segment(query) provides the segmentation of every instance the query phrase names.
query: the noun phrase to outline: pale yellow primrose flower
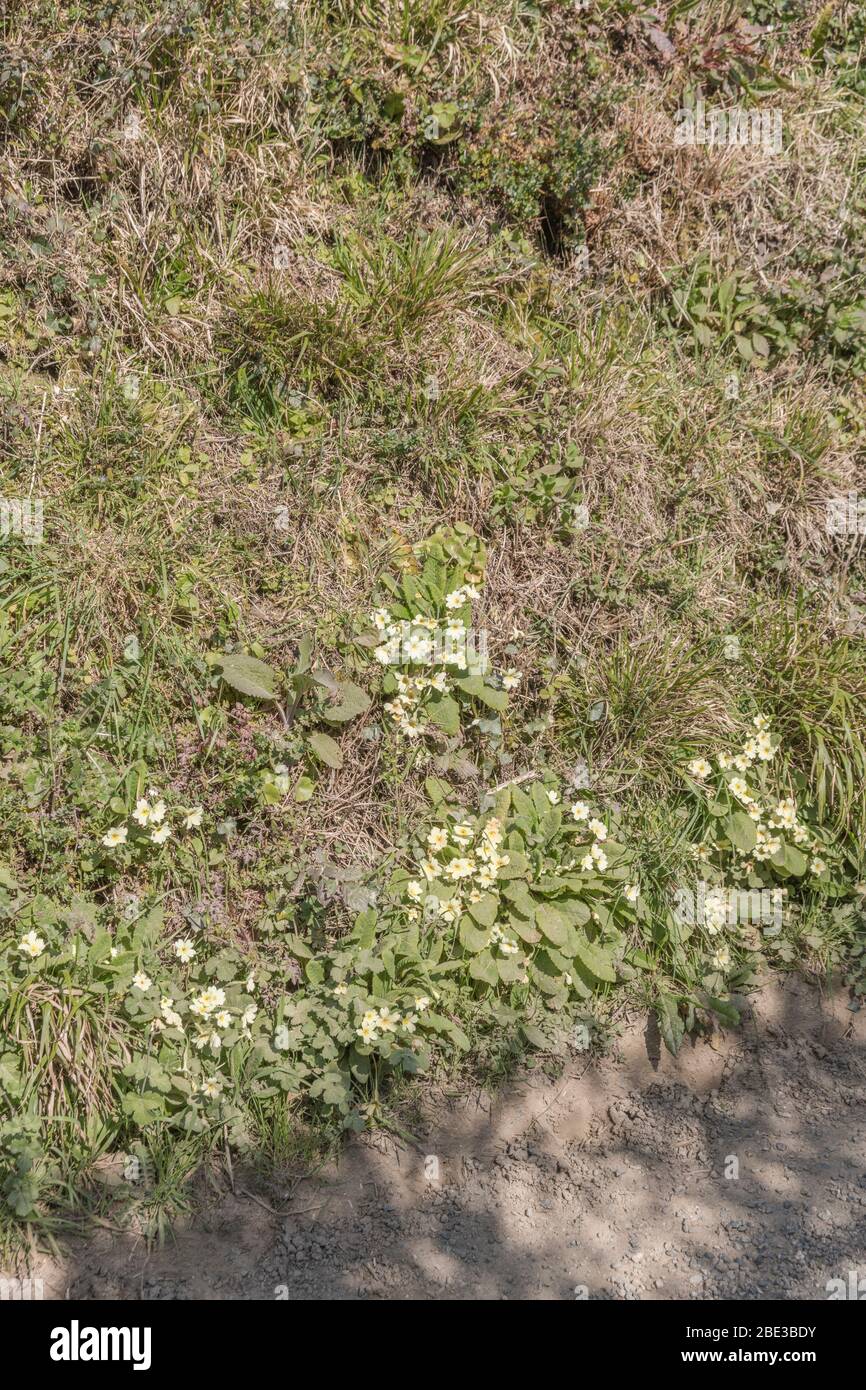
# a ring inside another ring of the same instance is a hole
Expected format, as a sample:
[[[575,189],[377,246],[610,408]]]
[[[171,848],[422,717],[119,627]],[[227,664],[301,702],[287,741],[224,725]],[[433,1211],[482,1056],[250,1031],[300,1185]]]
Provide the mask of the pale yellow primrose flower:
[[[211,986],[195,998],[190,1006],[190,1011],[201,1017],[207,1017],[215,1010],[221,1007],[225,1002],[225,992],[221,989]]]
[[[29,930],[22,938],[19,944],[19,950],[26,956],[32,959],[36,959],[45,950],[46,944],[44,940],[39,936],[35,930]]]
[[[470,876],[475,873],[476,867],[476,863],[474,859],[467,857],[456,857],[447,865],[446,870],[447,877],[453,880]]]

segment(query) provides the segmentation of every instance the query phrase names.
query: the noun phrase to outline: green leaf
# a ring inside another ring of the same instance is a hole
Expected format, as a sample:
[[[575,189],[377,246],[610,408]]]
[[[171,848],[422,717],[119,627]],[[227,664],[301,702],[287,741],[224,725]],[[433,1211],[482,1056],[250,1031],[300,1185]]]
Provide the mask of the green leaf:
[[[519,913],[530,920],[534,919],[536,903],[530,894],[525,882],[519,878],[503,884],[502,894],[505,899],[512,904]]]
[[[360,950],[369,950],[374,945],[378,915],[375,909],[368,908],[356,917],[350,936],[351,941],[356,941]]]
[[[217,664],[220,676],[230,687],[244,694],[263,700],[272,700],[276,698],[276,674],[272,667],[257,658],[238,654],[234,655],[219,654]]]
[[[465,693],[477,699],[498,712],[502,712],[508,707],[508,693],[488,685],[482,676],[470,676],[454,680],[454,685]]]
[[[457,935],[462,946],[472,954],[483,952],[489,944],[489,932],[480,930],[474,926],[471,920],[467,915],[462,915]]]
[[[122,1068],[124,1076],[144,1082],[158,1091],[167,1092],[172,1088],[169,1074],[154,1057],[139,1056]]]
[[[300,777],[293,791],[293,798],[296,802],[302,803],[310,800],[314,793],[315,789],[315,782],[309,777],[305,775]]]
[[[709,1007],[725,1022],[733,1026],[739,1026],[741,1016],[739,1010],[728,1000],[723,1000],[713,996],[708,996],[707,1001]]]
[[[320,731],[314,731],[307,736],[308,744],[316,756],[329,767],[339,770],[343,765],[343,759],[341,751],[336,742],[328,735]]]
[[[472,918],[483,926],[489,928],[493,926],[496,920],[499,905],[496,897],[491,894],[486,894],[477,902],[468,905],[468,911]]]
[[[488,950],[473,957],[469,964],[469,974],[473,978],[494,987],[499,981],[499,975],[496,962]]]
[[[499,879],[503,881],[518,879],[525,876],[529,869],[529,861],[526,855],[520,851],[514,850],[509,845],[507,852],[509,863],[500,868],[498,875]]]
[[[727,836],[735,847],[746,853],[752,852],[757,842],[756,827],[751,817],[742,811],[737,811],[730,816],[725,826]]]
[[[583,926],[590,920],[591,911],[588,905],[580,899],[567,896],[557,899],[556,906],[567,918],[573,925]]]
[[[506,984],[515,984],[521,979],[523,971],[523,963],[512,956],[498,957],[495,961],[499,979]]]
[[[565,944],[568,937],[567,924],[566,920],[560,912],[548,903],[539,903],[536,908],[535,918],[537,926],[545,937],[555,946],[561,946]]]
[[[123,1096],[122,1109],[139,1127],[144,1127],[162,1118],[165,1113],[165,1102],[162,1096],[153,1092],[145,1092],[141,1094],[133,1092],[128,1092]]]
[[[528,944],[536,944],[541,938],[540,934],[529,922],[510,912],[509,917],[509,923],[511,931],[521,939]]]
[[[678,999],[670,994],[661,996],[657,1008],[657,1015],[660,1033],[669,1052],[673,1055],[677,1055],[685,1033],[684,1023],[679,1014]]]
[[[772,862],[792,875],[801,877],[807,872],[808,862],[806,856],[795,846],[784,840],[779,851],[772,858]]]
[[[589,972],[599,980],[615,983],[617,977],[612,962],[611,954],[596,943],[592,943],[578,933],[575,942],[575,957]]]
[[[450,785],[441,778],[432,776],[425,779],[425,790],[430,801],[435,806],[451,799],[453,795]]]
[[[426,711],[430,718],[442,731],[451,736],[459,734],[460,728],[459,706],[452,697],[445,695],[439,695],[431,700],[425,707]]]
[[[369,697],[361,687],[353,682],[341,682],[337,687],[339,702],[325,707],[322,711],[323,717],[331,722],[346,722],[364,713],[369,709],[371,702]]]

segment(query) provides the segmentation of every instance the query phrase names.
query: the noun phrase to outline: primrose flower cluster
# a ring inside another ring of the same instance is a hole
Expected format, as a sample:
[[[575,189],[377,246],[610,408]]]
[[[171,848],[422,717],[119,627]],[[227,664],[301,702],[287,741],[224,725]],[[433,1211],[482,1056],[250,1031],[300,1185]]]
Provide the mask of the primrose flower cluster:
[[[777,798],[755,790],[744,775],[771,761],[778,753],[779,745],[772,735],[767,717],[758,714],[753,721],[756,731],[737,754],[719,753],[716,759],[717,768],[725,780],[728,790],[755,824],[755,845],[750,851],[734,845],[734,852],[740,860],[740,871],[748,873],[780,852],[786,839],[811,856],[809,867],[811,874],[819,877],[826,872],[827,864],[818,851],[822,849],[800,817],[796,802],[792,797]],[[706,758],[697,758],[688,763],[688,771],[703,783],[713,774],[713,767]],[[705,842],[692,845],[693,857],[706,862],[712,850]]]
[[[574,821],[579,824],[584,824],[595,839],[589,851],[580,862],[580,867],[586,872],[602,871],[608,867],[608,860],[602,844],[607,838],[607,826],[600,820],[592,816],[590,808],[586,802],[579,800],[571,806],[571,814]],[[634,901],[637,894],[629,900]]]
[[[400,1042],[400,1035],[405,1035],[411,1047],[416,1048],[418,1043],[414,1035],[419,1022],[419,1016],[429,1007],[430,999],[425,995],[418,995],[414,1001],[414,1008],[402,1013],[385,1004],[375,1009],[366,1009],[362,1016],[356,1034],[364,1045],[373,1047],[386,1036],[392,1036]]]
[[[252,1040],[252,1027],[259,1013],[259,1005],[245,1000],[256,990],[255,974],[251,972],[244,983],[232,989],[230,993],[241,998],[241,1004],[228,1001],[226,989],[211,983],[204,988],[192,987],[185,992],[174,985],[159,986],[144,970],[139,969],[131,980],[129,993],[135,999],[146,1002],[155,1010],[158,996],[158,1013],[150,1018],[149,1029],[152,1035],[181,1035],[181,1041],[199,1053],[216,1060],[239,1039]],[[173,955],[183,966],[192,966],[197,957],[197,948],[191,938],[180,938],[173,943]],[[221,1084],[216,1077],[203,1082],[199,1092],[206,1098],[215,1099],[221,1092]]]
[[[384,689],[393,696],[384,706],[398,733],[413,740],[430,731],[424,719],[430,701],[457,694],[455,680],[467,674],[478,677],[488,676],[489,666],[485,631],[475,632],[459,614],[480,597],[479,590],[471,582],[447,592],[443,601],[447,616],[440,618],[417,614],[408,619],[398,619],[386,608],[377,608],[371,616],[372,624],[383,640],[374,650],[374,659],[387,668],[405,668],[391,671]],[[500,679],[498,689],[509,692],[519,685],[521,672],[508,669]]]
[[[503,837],[502,825],[496,817],[490,817],[479,831],[465,817],[450,827],[434,826],[427,836],[428,853],[418,864],[419,877],[409,881],[404,892],[412,905],[409,910],[410,920],[416,920],[422,903],[427,914],[440,919],[447,924],[457,922],[467,907],[478,904],[487,893],[496,893],[498,873],[510,863],[509,855],[500,853]],[[491,929],[490,944],[497,945],[503,955],[516,955],[519,949],[516,942],[495,926]],[[444,884],[451,889],[449,896],[442,898],[424,889],[434,881]]]
[[[148,842],[158,846],[164,845],[174,834],[168,819],[168,812],[165,800],[154,789],[150,789],[145,797],[139,798],[128,822],[109,828],[102,837],[101,846],[111,850],[130,844]],[[203,818],[203,808],[199,806],[178,811],[181,829],[190,830],[200,828]],[[134,839],[129,841],[130,831]]]

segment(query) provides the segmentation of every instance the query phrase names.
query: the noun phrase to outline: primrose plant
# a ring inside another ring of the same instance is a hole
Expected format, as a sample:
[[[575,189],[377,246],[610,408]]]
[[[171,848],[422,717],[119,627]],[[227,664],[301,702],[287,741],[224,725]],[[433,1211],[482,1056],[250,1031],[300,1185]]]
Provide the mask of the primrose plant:
[[[397,871],[392,883],[407,924],[419,923],[436,965],[433,971],[471,991],[505,996],[522,1013],[541,1002],[558,1009],[574,999],[584,999],[618,980],[616,964],[625,954],[627,929],[635,920],[640,887],[631,880],[629,851],[617,839],[615,817],[595,815],[587,803],[579,800],[564,810],[558,786],[536,781],[529,792],[515,785],[500,790],[477,816],[449,806],[443,794],[439,821],[419,841],[414,869]],[[446,785],[428,778],[428,790],[434,797]]]
[[[399,581],[387,580],[391,600],[374,610],[371,621],[379,639],[373,656],[387,670],[382,683],[385,713],[398,734],[410,741],[437,734],[453,738],[469,727],[476,727],[483,734],[501,735],[500,715],[507,709],[509,692],[518,686],[521,673],[510,669],[499,675],[491,670],[487,649],[487,632],[473,626],[472,608],[480,599],[481,571],[459,564],[450,564],[433,556],[427,558],[421,575],[404,574]]]
[[[818,911],[826,915],[830,905],[851,893],[844,849],[835,830],[824,823],[805,776],[785,767],[780,740],[772,732],[769,719],[759,713],[753,720],[755,730],[738,750],[693,758],[687,765],[690,787],[696,801],[702,837],[689,846],[701,879],[694,888],[679,890],[679,936],[682,941],[700,931],[705,939],[704,985],[713,995],[749,984],[755,953],[771,947],[785,957],[787,932]]]

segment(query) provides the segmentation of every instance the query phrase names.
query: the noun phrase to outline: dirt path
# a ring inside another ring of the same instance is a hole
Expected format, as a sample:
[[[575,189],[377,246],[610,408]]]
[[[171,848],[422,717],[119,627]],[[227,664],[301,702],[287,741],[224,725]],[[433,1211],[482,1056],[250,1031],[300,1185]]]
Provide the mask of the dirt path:
[[[60,1263],[43,1261],[39,1269],[49,1297],[107,1298],[320,1299],[416,1298],[827,1299],[827,1281],[857,1270],[866,1281],[866,1013],[849,1013],[844,997],[823,998],[803,982],[792,980],[756,995],[742,1030],[686,1047],[675,1061],[638,1027],[627,1032],[615,1056],[591,1063],[577,1057],[557,1083],[531,1073],[492,1102],[483,1095],[431,1102],[429,1127],[418,1150],[377,1134],[351,1143],[336,1169],[297,1188],[288,1218],[277,1220],[249,1197],[231,1197],[162,1250],[148,1254],[141,1243],[106,1234]]]

